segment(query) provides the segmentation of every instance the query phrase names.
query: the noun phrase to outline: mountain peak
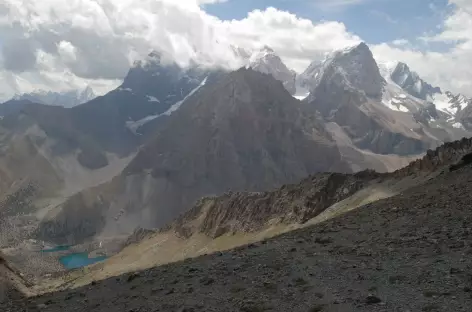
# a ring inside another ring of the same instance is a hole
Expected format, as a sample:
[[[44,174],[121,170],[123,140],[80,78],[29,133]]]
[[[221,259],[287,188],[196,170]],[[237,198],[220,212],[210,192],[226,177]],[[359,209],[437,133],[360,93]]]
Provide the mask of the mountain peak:
[[[402,62],[398,62],[397,65],[391,74],[391,79],[397,84],[410,94],[420,99],[425,100],[430,100],[434,97],[433,95],[437,93],[441,93],[441,89],[438,87],[434,87],[423,80],[420,77],[416,72],[412,71],[407,64]]]
[[[85,89],[76,89],[60,92],[55,92],[48,90],[41,90],[39,89],[29,93],[18,94],[13,97],[13,100],[28,100],[32,102],[41,104],[58,106],[69,107],[73,107],[82,104],[91,100],[95,98],[96,96],[93,90],[89,85]]]
[[[146,69],[150,67],[162,65],[161,64],[163,61],[163,53],[159,51],[155,50],[152,50],[144,59],[138,60],[136,60],[130,70],[134,68],[141,68]]]
[[[369,53],[371,54],[370,48],[368,46],[365,42],[361,42],[361,43],[351,46],[337,52],[340,52],[344,54],[353,53],[351,52],[358,53]]]
[[[320,63],[318,62],[312,63],[307,70],[301,75],[305,85],[313,92],[322,81],[329,81],[343,88],[348,87],[352,89],[361,90],[369,97],[380,98],[385,81],[381,75],[379,69],[371,51],[367,45],[363,42],[355,46],[335,51],[327,55],[324,61]]]
[[[252,54],[249,59],[249,63],[247,67],[259,72],[272,75],[276,79],[282,82],[285,88],[293,95],[296,91],[296,73],[288,68],[283,62],[273,49],[267,46],[265,46]]]
[[[266,45],[265,45],[259,50],[264,51],[265,51],[269,53],[275,53],[275,51],[270,47]]]

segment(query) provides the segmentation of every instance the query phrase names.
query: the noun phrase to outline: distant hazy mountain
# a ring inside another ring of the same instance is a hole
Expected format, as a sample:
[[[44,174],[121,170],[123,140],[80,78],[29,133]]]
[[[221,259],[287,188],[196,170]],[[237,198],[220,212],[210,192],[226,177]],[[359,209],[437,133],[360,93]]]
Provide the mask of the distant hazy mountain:
[[[427,109],[422,111],[422,119],[436,122],[442,119],[442,125],[437,126],[441,128],[451,126],[457,129],[472,130],[470,123],[472,99],[468,98],[461,94],[454,94],[448,91],[443,92],[440,87],[434,87],[425,81],[415,72],[411,71],[407,64],[399,62],[394,62],[387,64],[379,64],[382,73],[388,83],[387,89],[395,96],[387,103],[392,109],[407,110],[403,105],[409,99],[415,101]]]
[[[427,83],[422,79],[421,79],[417,73],[411,71],[407,64],[399,62],[393,70],[390,76],[392,80],[410,94],[420,99],[432,101],[434,94],[441,93],[441,89],[437,87],[434,87]]]
[[[14,96],[13,100],[28,100],[34,103],[44,104],[49,105],[62,106],[68,108],[72,107],[88,102],[96,97],[92,88],[88,86],[81,90],[73,90],[65,92],[55,92],[39,90],[33,92]]]

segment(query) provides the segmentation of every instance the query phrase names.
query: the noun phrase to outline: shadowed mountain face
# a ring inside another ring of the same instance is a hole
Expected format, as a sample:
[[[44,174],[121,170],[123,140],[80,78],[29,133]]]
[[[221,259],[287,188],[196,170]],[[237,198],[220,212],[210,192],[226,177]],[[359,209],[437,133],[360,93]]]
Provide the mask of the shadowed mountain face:
[[[219,194],[229,190],[265,190],[287,183],[294,182],[312,173],[323,171],[350,171],[349,166],[343,162],[336,146],[311,107],[295,100],[283,87],[281,83],[270,76],[246,68],[229,74],[212,84],[206,86],[185,101],[181,108],[172,115],[153,140],[144,145],[134,159],[119,177],[115,178],[112,182],[77,196],[84,206],[80,211],[65,203],[59,216],[43,224],[42,232],[47,236],[63,237],[64,226],[60,220],[88,220],[94,224],[100,220],[95,229],[89,229],[88,234],[130,232],[137,226],[154,227],[163,225],[190,207],[193,202],[204,195]]]
[[[75,122],[82,131],[91,135],[105,147],[119,154],[126,154],[136,149],[143,141],[142,135],[152,135],[154,128],[147,123],[160,122],[158,116],[169,114],[169,110],[180,103],[207,78],[217,72],[193,67],[185,70],[174,63],[162,63],[160,54],[151,53],[146,60],[135,63],[128,73],[120,87],[83,105],[73,108],[72,113]]]
[[[210,81],[217,71],[210,72],[196,67],[188,69],[183,69],[172,63],[162,63],[158,54],[151,54],[145,61],[136,63],[130,70],[122,85],[117,89],[83,104],[71,108],[33,103],[27,100],[12,100],[0,105],[0,129],[0,150],[0,170],[4,177],[0,190],[0,194],[13,190],[23,183],[33,182],[43,189],[55,189],[59,192],[64,184],[64,175],[75,176],[77,180],[91,180],[87,175],[100,169],[107,172],[104,176],[100,173],[94,174],[103,176],[107,180],[121,171],[127,160],[155,131],[168,116],[174,105],[179,105],[186,96],[200,85],[204,79]],[[107,167],[111,167],[118,163],[117,167],[110,171]],[[36,164],[34,169],[30,164]],[[84,181],[83,185],[89,184]]]
[[[92,88],[88,86],[83,89],[74,90],[63,92],[59,92],[43,91],[39,90],[31,93],[17,95],[12,99],[19,100],[28,100],[32,102],[37,103],[48,105],[62,106],[70,108],[87,102],[91,100],[96,97]]]

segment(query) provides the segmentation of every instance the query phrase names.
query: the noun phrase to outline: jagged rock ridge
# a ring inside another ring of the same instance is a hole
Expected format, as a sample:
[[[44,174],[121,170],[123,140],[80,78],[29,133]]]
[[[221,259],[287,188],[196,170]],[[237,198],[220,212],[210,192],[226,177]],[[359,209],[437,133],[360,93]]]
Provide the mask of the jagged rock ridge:
[[[93,90],[89,85],[83,89],[60,92],[44,91],[42,90],[34,91],[30,93],[20,94],[13,97],[13,100],[27,100],[36,103],[48,105],[62,106],[68,108],[76,106],[87,102],[95,98],[96,96]]]
[[[441,93],[441,89],[438,87],[434,87],[422,80],[417,73],[411,71],[407,64],[399,62],[391,74],[392,80],[410,94],[418,98],[423,100],[427,100],[431,101],[436,93]]]

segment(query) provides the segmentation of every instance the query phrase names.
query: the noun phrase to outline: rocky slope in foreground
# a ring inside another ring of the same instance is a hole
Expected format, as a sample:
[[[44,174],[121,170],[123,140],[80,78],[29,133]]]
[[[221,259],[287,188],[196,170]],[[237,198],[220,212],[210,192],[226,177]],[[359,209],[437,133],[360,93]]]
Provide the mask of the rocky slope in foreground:
[[[468,311],[472,300],[472,281],[470,276],[472,247],[472,210],[470,206],[472,194],[472,168],[467,165],[452,172],[444,173],[424,184],[393,197],[379,201],[325,223],[292,232],[264,241],[222,253],[218,253],[97,282],[82,288],[14,302],[12,307],[0,306],[3,311],[20,311],[24,309],[47,311],[282,311]]]
[[[127,246],[120,252],[104,262],[89,268],[87,274],[66,274],[64,287],[76,287],[122,274],[199,256],[208,253],[227,250],[266,239],[299,228],[321,223],[376,201],[401,194],[411,188],[420,185],[445,173],[465,155],[472,152],[472,139],[465,139],[446,144],[433,151],[428,151],[425,157],[412,163],[408,166],[393,173],[381,174],[371,171],[366,171],[354,174],[324,173],[313,175],[296,184],[284,186],[271,192],[229,192],[221,196],[203,198],[194,207],[167,226],[157,231],[138,231],[128,239]]]

